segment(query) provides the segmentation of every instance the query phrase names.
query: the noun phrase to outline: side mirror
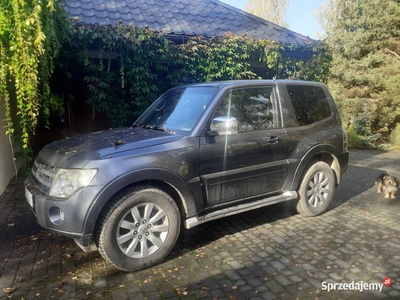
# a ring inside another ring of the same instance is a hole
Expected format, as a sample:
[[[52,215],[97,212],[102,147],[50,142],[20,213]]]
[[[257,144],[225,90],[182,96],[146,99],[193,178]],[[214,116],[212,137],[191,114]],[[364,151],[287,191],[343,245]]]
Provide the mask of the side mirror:
[[[210,126],[210,130],[209,135],[213,136],[214,135],[228,135],[237,134],[238,132],[238,124],[236,118],[232,117],[216,117],[211,121]]]

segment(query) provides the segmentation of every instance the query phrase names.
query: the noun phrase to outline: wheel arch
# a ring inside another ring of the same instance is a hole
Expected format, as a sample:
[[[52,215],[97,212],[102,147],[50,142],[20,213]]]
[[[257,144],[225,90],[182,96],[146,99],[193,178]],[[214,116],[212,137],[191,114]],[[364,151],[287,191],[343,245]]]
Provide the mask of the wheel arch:
[[[335,184],[337,187],[340,183],[341,177],[340,165],[339,161],[337,157],[338,153],[337,149],[331,145],[327,144],[322,144],[316,146],[312,148],[304,155],[296,169],[294,178],[292,184],[292,189],[297,189],[301,183],[301,178],[304,172],[311,162],[316,161],[322,161],[326,163],[330,166],[333,171],[335,179]]]
[[[171,196],[177,205],[182,218],[185,218],[195,207],[195,200],[191,191],[182,178],[181,178],[176,174],[167,170],[161,169],[145,169],[122,175],[111,182],[106,186],[103,189],[92,203],[86,216],[82,231],[85,234],[93,234],[99,219],[114,197],[132,187],[145,185],[158,188]]]

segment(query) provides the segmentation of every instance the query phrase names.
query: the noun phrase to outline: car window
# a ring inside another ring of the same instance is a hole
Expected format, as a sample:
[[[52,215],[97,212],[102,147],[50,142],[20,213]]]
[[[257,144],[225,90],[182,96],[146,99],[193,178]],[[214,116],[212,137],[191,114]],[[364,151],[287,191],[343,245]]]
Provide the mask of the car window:
[[[238,133],[245,132],[268,129],[277,127],[277,116],[276,103],[274,91],[274,87],[262,87],[230,90],[223,98],[214,115],[214,117],[235,117],[238,123]]]
[[[300,126],[308,125],[329,117],[331,115],[331,111],[328,100],[325,93],[321,87],[313,86],[287,85],[287,89],[291,100],[293,105],[294,111],[298,122]]]
[[[218,89],[214,87],[180,87],[168,91],[165,93],[152,104],[135,123],[136,124],[146,127],[167,128],[170,130],[179,132],[181,134],[189,134],[197,123],[214,96],[217,93]]]

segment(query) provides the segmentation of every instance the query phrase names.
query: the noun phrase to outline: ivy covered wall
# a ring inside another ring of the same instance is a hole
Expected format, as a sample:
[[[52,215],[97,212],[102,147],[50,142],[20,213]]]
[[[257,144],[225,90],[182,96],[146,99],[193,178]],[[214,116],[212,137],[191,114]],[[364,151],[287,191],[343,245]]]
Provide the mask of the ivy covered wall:
[[[228,33],[221,37],[206,38],[202,37],[193,37],[184,43],[175,43],[167,34],[155,32],[148,28],[137,28],[129,26],[94,26],[73,25],[71,38],[62,48],[62,53],[58,61],[60,78],[66,74],[71,81],[82,80],[87,90],[86,104],[91,108],[94,119],[99,112],[105,114],[110,120],[113,127],[130,125],[148,105],[170,87],[188,83],[234,79],[275,78],[286,78],[325,81],[328,74],[330,57],[323,43],[319,42],[306,46],[284,45],[267,40],[256,40],[243,36],[238,36]],[[65,99],[82,99],[84,91],[80,90],[79,94],[71,95],[62,92]]]

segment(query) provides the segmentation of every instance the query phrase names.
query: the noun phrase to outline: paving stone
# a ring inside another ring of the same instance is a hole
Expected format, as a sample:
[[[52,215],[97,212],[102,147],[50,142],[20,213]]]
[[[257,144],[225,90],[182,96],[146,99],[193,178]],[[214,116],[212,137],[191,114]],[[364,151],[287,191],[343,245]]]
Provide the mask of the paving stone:
[[[261,299],[277,299],[276,295],[271,292],[267,292],[269,291],[261,293],[261,295],[259,295],[263,298]]]
[[[269,289],[276,294],[280,293],[284,291],[284,288],[274,280],[267,282],[266,284]]]
[[[330,273],[329,276],[336,281],[341,281],[343,278],[344,277],[338,274],[339,273],[333,272],[335,273]]]
[[[129,298],[129,299],[134,300],[143,300],[145,297],[146,296],[141,293],[130,293]]]
[[[285,265],[284,265],[278,261],[273,261],[269,264],[277,270],[279,271],[284,269],[286,268]]]
[[[292,282],[297,283],[302,282],[303,280],[300,276],[296,275],[292,275],[294,276],[290,276],[289,278]]]
[[[225,296],[225,291],[221,290],[223,289],[218,289],[216,290],[212,290],[210,293],[213,298],[221,298]]]

